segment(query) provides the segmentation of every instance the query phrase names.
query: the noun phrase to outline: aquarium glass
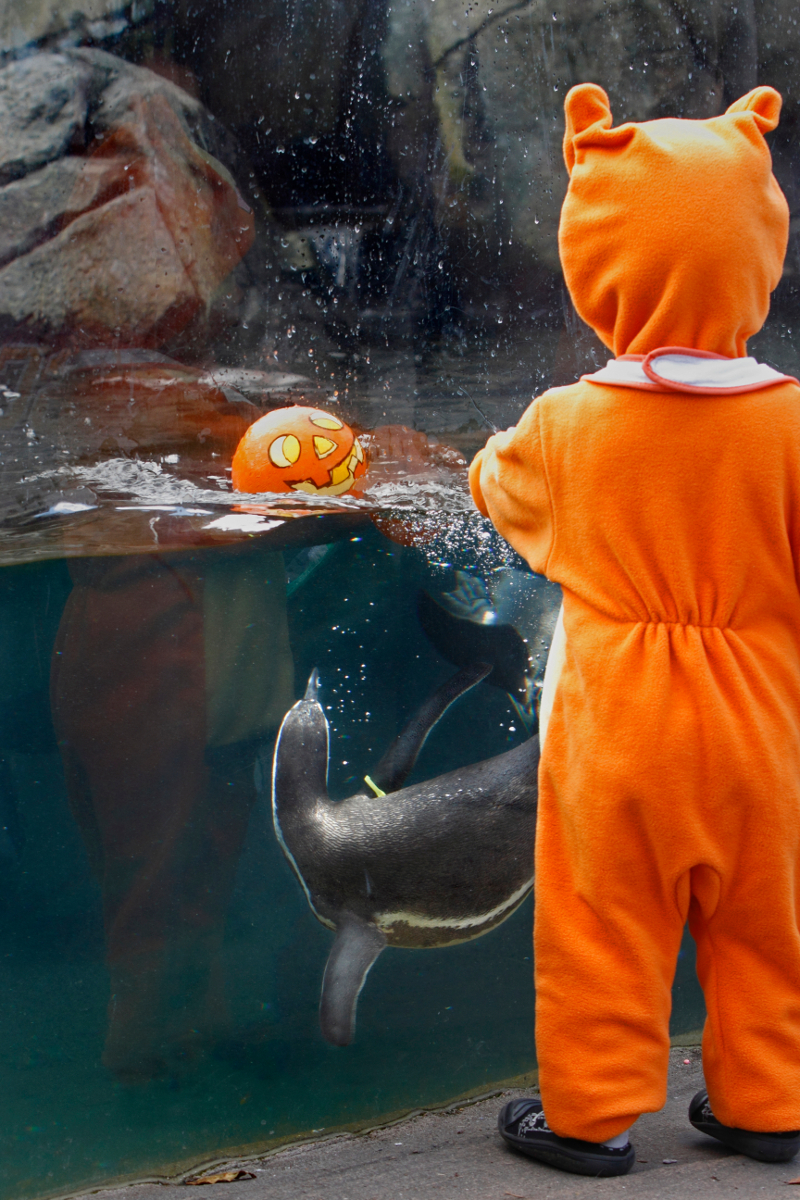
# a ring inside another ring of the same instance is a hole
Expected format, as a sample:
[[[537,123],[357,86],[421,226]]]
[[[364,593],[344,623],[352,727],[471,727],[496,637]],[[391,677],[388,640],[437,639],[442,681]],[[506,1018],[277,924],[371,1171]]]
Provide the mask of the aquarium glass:
[[[607,88],[616,120],[714,115],[758,82],[781,89],[785,114],[769,145],[793,214],[799,209],[800,23],[789,0],[711,3],[447,0],[17,0],[0,7],[0,1093],[0,1200],[62,1195],[116,1181],[175,1178],[208,1164],[478,1095],[535,1072],[530,878],[512,874],[532,858],[532,807],[520,798],[514,844],[463,835],[448,783],[435,783],[442,828],[422,827],[400,794],[486,761],[491,781],[510,752],[529,765],[542,675],[561,596],[556,585],[535,576],[471,506],[465,468],[492,430],[511,426],[538,392],[601,366],[609,354],[575,314],[561,279],[555,231],[567,180],[561,157],[564,94],[588,79]],[[330,727],[329,751],[309,734],[283,743],[286,806],[323,791],[365,813],[357,834],[419,915],[415,943],[377,945],[357,922],[329,967],[320,1025],[320,989],[335,937],[330,911],[366,913],[382,881],[367,870],[328,874],[322,912],[289,819],[273,824],[273,759],[280,722],[306,694]],[[328,425],[285,428],[271,464],[281,472],[308,455],[319,475],[300,490],[233,489],[231,460],[244,431],[267,412],[295,420],[297,408],[323,415]],[[796,217],[782,281],[751,353],[790,374],[799,374]],[[687,934],[674,982],[672,1034],[696,1035],[704,1015]],[[440,923],[441,871],[453,869],[450,925]]]

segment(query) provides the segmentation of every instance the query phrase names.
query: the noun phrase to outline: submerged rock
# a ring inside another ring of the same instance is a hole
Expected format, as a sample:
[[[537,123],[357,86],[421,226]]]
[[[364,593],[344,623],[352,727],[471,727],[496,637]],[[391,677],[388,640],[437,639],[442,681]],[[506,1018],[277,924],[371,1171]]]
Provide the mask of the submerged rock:
[[[209,474],[223,470],[244,431],[263,411],[230,386],[214,380],[211,372],[178,363],[163,354],[147,350],[87,351],[74,355],[59,353],[46,357],[21,346],[4,346],[0,352],[0,382],[0,520],[43,510],[42,497],[52,490],[51,474],[116,457],[166,461],[180,466],[181,472]],[[270,402],[265,393],[263,408]]]
[[[195,478],[206,488],[211,478],[222,477],[242,434],[264,411],[308,398],[319,403],[312,381],[284,371],[234,370],[213,364],[204,368],[181,364],[163,353],[142,349],[98,349],[45,355],[38,346],[6,344],[0,348],[0,522],[41,513],[59,503],[72,503],[77,497],[51,494],[68,486],[68,473],[79,464],[99,465],[110,460],[131,460],[131,470],[161,469],[161,463],[179,479]],[[121,475],[115,491],[127,490]]]

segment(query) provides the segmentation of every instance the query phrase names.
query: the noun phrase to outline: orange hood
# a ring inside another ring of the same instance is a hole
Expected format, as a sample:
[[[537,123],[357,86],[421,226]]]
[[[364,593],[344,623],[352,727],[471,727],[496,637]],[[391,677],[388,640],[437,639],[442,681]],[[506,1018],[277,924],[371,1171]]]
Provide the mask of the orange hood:
[[[646,354],[659,346],[678,345],[735,357],[746,355],[746,340],[760,329],[768,314],[770,294],[779,282],[788,239],[789,207],[772,171],[770,154],[763,135],[778,124],[782,97],[772,88],[760,86],[734,103],[725,114],[706,120],[664,119],[613,128],[607,94],[596,84],[581,84],[567,94],[564,151],[570,182],[560,220],[559,247],[565,278],[577,311],[615,354]]]

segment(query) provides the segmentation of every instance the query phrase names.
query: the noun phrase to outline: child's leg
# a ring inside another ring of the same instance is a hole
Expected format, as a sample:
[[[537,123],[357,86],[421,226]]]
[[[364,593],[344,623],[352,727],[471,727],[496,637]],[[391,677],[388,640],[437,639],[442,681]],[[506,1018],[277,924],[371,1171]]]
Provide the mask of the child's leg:
[[[642,1112],[660,1110],[666,1098],[671,987],[689,899],[687,887],[683,898],[672,884],[662,880],[661,864],[653,861],[652,842],[645,829],[623,828],[617,820],[600,820],[590,833],[562,823],[552,783],[546,771],[541,774],[536,854],[535,932],[536,1038],[542,1100],[550,1128],[559,1135],[597,1143],[606,1141],[628,1129]]]
[[[708,1013],[703,1042],[703,1064],[713,1115],[726,1126],[761,1132],[782,1132],[800,1129],[800,932],[798,928],[798,903],[800,899],[800,866],[791,830],[782,841],[755,837],[743,846],[726,880],[705,866],[693,870],[690,926],[697,943],[697,967]]]
[[[800,1129],[800,850],[796,822],[787,822],[775,802],[775,789],[745,805],[732,794],[728,814],[720,804],[713,822],[718,836],[706,836],[706,849],[718,866],[697,866],[676,874],[671,871],[668,821],[657,836],[635,822],[600,820],[562,821],[555,790],[545,771],[542,775],[536,857],[535,963],[537,992],[537,1048],[543,1105],[550,1128],[560,1135],[601,1143],[626,1129],[642,1112],[658,1110],[665,1100],[671,982],[686,914],[698,944],[698,971],[708,1010],[703,1052],[711,1109],[723,1125],[765,1133]]]

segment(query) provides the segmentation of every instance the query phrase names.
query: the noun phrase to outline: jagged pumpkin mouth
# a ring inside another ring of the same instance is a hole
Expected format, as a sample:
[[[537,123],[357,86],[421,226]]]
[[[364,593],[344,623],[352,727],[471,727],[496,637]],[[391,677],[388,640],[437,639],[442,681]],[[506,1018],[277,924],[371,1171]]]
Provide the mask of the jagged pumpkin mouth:
[[[364,463],[364,452],[357,438],[355,438],[347,459],[332,468],[329,474],[329,482],[322,484],[316,484],[313,480],[307,479],[289,484],[293,490],[309,494],[338,496],[351,489],[355,481],[355,472],[360,464]],[[326,453],[320,453],[320,449],[316,447],[317,457],[324,457]]]

